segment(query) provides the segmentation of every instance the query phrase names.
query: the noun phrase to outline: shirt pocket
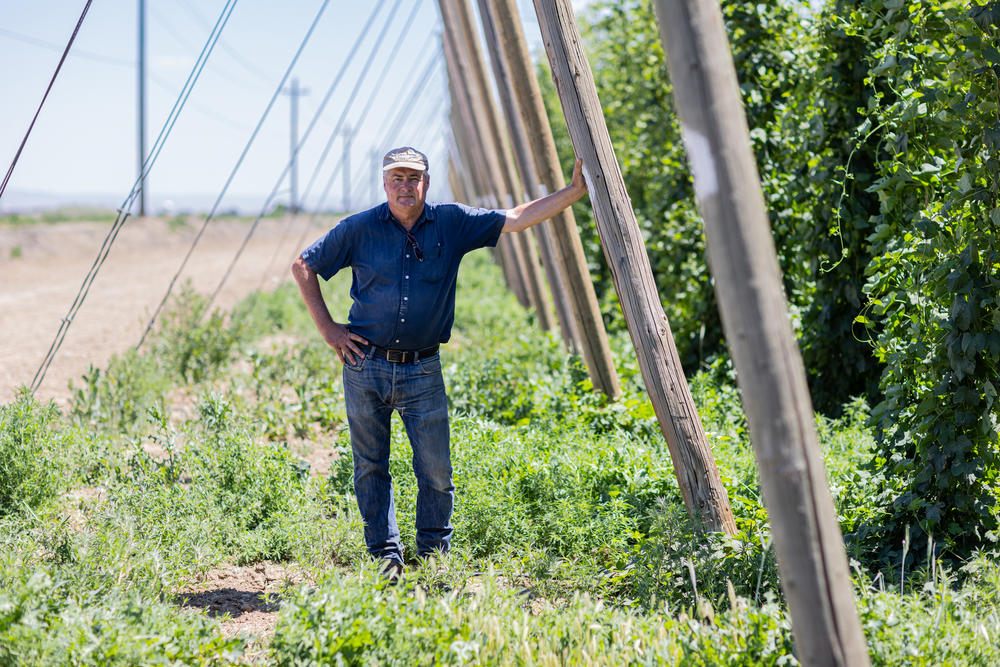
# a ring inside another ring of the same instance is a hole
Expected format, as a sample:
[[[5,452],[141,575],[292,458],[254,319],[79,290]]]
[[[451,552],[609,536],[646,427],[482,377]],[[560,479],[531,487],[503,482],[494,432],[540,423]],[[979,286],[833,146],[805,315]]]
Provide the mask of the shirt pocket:
[[[420,263],[419,270],[419,276],[422,281],[427,282],[439,282],[444,279],[448,272],[450,262],[443,241],[438,240],[435,245],[427,249],[424,253],[424,261]]]

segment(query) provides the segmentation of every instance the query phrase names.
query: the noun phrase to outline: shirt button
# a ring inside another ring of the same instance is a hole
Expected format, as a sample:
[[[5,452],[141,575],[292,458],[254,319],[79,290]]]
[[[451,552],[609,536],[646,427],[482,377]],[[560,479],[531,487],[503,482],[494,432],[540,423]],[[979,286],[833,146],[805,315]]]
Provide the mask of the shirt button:
[[[400,321],[401,322],[405,322],[405,318],[401,318]]]
[[[411,256],[408,254],[406,254],[405,257],[408,258]]]
[[[409,279],[409,275],[405,275],[404,277],[405,279]]]
[[[399,343],[399,339],[396,339],[395,342],[398,343]]]
[[[408,301],[408,297],[404,297],[404,301]]]

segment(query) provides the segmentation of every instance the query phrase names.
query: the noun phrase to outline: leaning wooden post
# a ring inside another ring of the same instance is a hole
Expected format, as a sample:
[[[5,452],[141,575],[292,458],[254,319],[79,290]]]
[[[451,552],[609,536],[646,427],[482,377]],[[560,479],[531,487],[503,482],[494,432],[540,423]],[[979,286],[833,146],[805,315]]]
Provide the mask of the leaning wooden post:
[[[566,283],[572,311],[580,338],[582,355],[594,386],[612,399],[620,395],[619,381],[613,362],[606,332],[577,225],[571,209],[566,209],[550,221],[560,268]],[[549,193],[561,189],[565,184],[553,136],[521,26],[515,0],[490,0],[490,5],[512,81],[517,82],[513,87],[529,144],[533,150],[536,172]]]
[[[704,529],[735,534],[736,529],[727,493],[723,485],[683,372],[667,318],[660,302],[650,264],[608,133],[590,67],[585,55],[569,0],[534,0],[547,54],[575,150],[584,163],[584,171],[599,233],[647,390],[671,455],[680,490],[689,513]]]
[[[477,172],[487,193],[495,199],[494,207],[499,207],[502,188],[499,179],[495,156],[484,142],[483,134],[477,122],[467,74],[468,64],[463,68],[459,53],[455,45],[455,36],[452,30],[446,29],[442,34],[446,64],[453,93],[453,101],[458,103],[461,131],[460,136],[467,140],[466,156],[478,164]],[[498,250],[507,281],[522,307],[528,308],[530,304],[524,274],[524,261],[521,247],[511,241],[508,235],[501,235]],[[445,0],[439,0],[443,14]]]
[[[454,201],[469,202],[470,200],[464,179],[460,176],[460,168],[458,165],[457,148],[452,147],[449,152],[448,167],[448,180]]]
[[[773,533],[782,584],[788,601],[798,660],[808,666],[864,666],[870,663],[858,616],[843,541],[826,480],[804,368],[789,318],[776,255],[722,16],[717,0],[657,0],[655,4],[683,137],[693,174],[697,203],[705,221],[708,251],[725,334],[734,360]]]
[[[488,74],[475,29],[468,0],[439,0],[445,26],[454,30],[455,45],[460,55],[460,63],[468,63],[469,88],[479,126],[485,132],[484,141],[488,150],[492,150],[499,168],[497,173],[505,195],[510,195],[510,202],[503,205],[513,207],[523,199],[524,194],[520,187],[507,145],[503,128],[488,82]],[[554,324],[552,313],[545,287],[545,281],[533,237],[530,233],[508,235],[512,242],[520,247],[523,260],[525,286],[540,327],[547,332]]]
[[[543,196],[531,155],[531,151],[516,102],[509,70],[499,43],[499,38],[490,8],[485,0],[478,0],[480,18],[500,101],[522,186],[529,200]],[[556,253],[555,244],[549,220],[532,227],[554,304],[564,344],[573,352],[579,352],[581,348],[579,334],[572,314],[559,260]]]

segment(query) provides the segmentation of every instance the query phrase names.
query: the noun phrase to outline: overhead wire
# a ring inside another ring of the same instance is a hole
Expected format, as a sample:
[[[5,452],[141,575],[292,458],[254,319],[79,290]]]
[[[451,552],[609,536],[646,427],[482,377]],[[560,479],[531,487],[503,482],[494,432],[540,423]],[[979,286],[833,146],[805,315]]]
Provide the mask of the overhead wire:
[[[79,290],[67,314],[61,321],[60,326],[44,358],[34,376],[30,388],[32,395],[38,390],[75,317],[83,303],[100,269],[103,265],[118,234],[131,212],[131,208],[173,128],[208,60],[220,35],[235,7],[237,0],[227,0],[217,21],[159,133],[153,146],[143,162],[139,175],[122,205],[112,226],[99,249],[97,257],[87,273]]]
[[[206,313],[228,279],[232,271],[253,235],[261,220],[268,211],[279,188],[295,162],[298,154],[322,115],[347,65],[357,52],[362,41],[367,35],[376,16],[384,4],[384,0],[379,0],[366,25],[350,51],[344,66],[328,89],[307,128],[292,151],[292,154],[263,205],[260,212],[249,228],[240,246],[225,272],[217,287],[203,307],[202,316]],[[391,24],[394,12],[390,11],[384,26],[375,41],[376,47],[385,43],[385,36]],[[364,66],[366,72],[372,61],[370,56]]]
[[[4,28],[0,28],[0,35],[52,51],[59,52],[63,51],[63,46],[21,33]],[[120,59],[89,51],[80,49],[76,49],[71,52],[75,58],[84,58],[96,61],[123,67],[135,67],[135,60],[130,60]]]
[[[273,80],[273,76],[265,73],[259,69],[247,63],[240,52],[228,45],[225,40],[219,42],[219,47],[231,57],[238,64],[263,82],[268,82]],[[199,22],[204,26],[210,25],[209,23],[189,0],[180,0],[180,4]]]
[[[361,73],[356,82],[354,89],[342,111],[329,137],[313,170],[302,196],[302,201],[306,201],[336,137],[340,132],[357,94],[367,74],[367,69]],[[391,53],[371,88],[371,92],[358,117],[358,121],[355,126],[363,125],[379,92],[386,77],[395,61]],[[289,223],[281,237],[262,277],[261,287],[264,281],[285,242],[294,222],[294,216],[293,221]],[[420,4],[418,0],[404,23],[402,31],[393,43],[402,44],[408,34]],[[306,219],[305,231],[311,228],[322,207],[325,195],[313,209],[313,213]],[[338,162],[334,175],[338,172],[343,162]]]
[[[21,155],[36,122],[59,73],[78,34],[93,0],[86,0],[85,6],[65,47],[47,87],[24,136],[0,185],[0,197],[1,199],[9,182],[14,169]]]
[[[70,55],[72,60],[79,58],[123,68],[134,69],[137,61],[116,58],[80,49],[74,49]],[[63,47],[31,36],[0,28],[0,36],[6,36],[37,47],[52,51],[60,52]],[[200,113],[226,125],[240,129],[250,129],[242,123],[225,116],[210,108],[192,101],[188,104]],[[164,90],[172,92],[176,87],[163,78],[150,71],[147,75],[150,80]]]
[[[154,4],[150,4],[148,8],[150,15],[155,21],[155,25],[170,35],[178,45],[186,49],[191,49],[191,45],[189,39],[177,28],[170,18],[158,9],[158,5]],[[232,72],[224,69],[220,67],[218,61],[214,65],[213,71],[222,75],[232,83],[244,87],[250,87],[256,85],[244,77],[236,75]],[[227,44],[221,39],[217,48],[225,49]]]
[[[424,144],[424,139],[429,131],[435,129],[435,125],[431,122],[441,111],[444,102],[442,97],[435,97],[428,108],[431,113],[426,113],[420,122],[415,125],[417,132],[414,136],[412,141],[408,140],[406,143],[415,147],[419,147],[424,153],[429,153]],[[364,170],[359,170],[351,189],[352,197],[352,201],[361,198],[353,196],[359,194],[364,187],[366,181],[369,177]],[[436,41],[436,37],[432,35],[428,41]],[[340,164],[336,169],[340,170]]]
[[[403,126],[411,112],[418,96],[424,92],[424,86],[429,82],[430,75],[434,73],[434,66],[439,65],[441,61],[439,53],[429,64],[423,75],[421,86],[416,86],[412,89],[406,104],[400,107],[389,130],[383,135],[393,142],[395,142]]]
[[[418,93],[422,92],[437,61],[433,53],[421,75],[416,79],[403,105],[398,108],[397,117],[404,116],[412,105]],[[339,163],[331,174],[317,204],[313,207],[314,211],[313,218],[320,211],[343,163]],[[295,247],[301,247],[305,241],[311,225],[311,221],[304,230]]]
[[[186,265],[208,226],[214,218],[223,199],[275,103],[311,37],[330,1],[324,0],[283,75],[237,160],[189,248],[178,269],[172,277],[164,294],[151,317],[138,342],[135,349],[140,349],[155,324],[156,320],[166,303]]]

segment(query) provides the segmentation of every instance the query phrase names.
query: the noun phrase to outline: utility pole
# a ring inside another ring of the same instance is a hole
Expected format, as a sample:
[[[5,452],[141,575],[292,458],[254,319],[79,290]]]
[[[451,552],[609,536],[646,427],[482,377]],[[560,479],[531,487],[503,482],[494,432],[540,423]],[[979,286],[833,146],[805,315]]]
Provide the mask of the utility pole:
[[[673,97],[694,179],[695,198],[705,223],[708,252],[725,334],[735,364],[772,529],[782,585],[787,598],[798,659],[806,666],[866,667],[869,663],[866,641],[860,625],[843,539],[826,479],[803,362],[788,315],[778,263],[730,49],[718,0],[655,0],[655,8],[673,89]]]
[[[290,96],[290,149],[291,161],[289,175],[290,188],[289,201],[289,213],[294,214],[299,213],[297,162],[298,130],[298,97],[308,94],[309,90],[299,87],[299,81],[297,77],[293,77],[289,88],[281,91]]]
[[[146,0],[138,0],[138,15],[137,96],[138,169],[139,191],[139,216],[143,218],[146,214],[146,189],[147,183],[144,174],[146,155],[146,85],[146,20],[145,16]]]
[[[350,211],[351,178],[350,163],[351,144],[355,132],[350,126],[346,125],[342,131],[342,135],[344,139],[342,176],[343,180],[343,209],[345,213]]]
[[[680,362],[669,323],[661,304],[641,231],[637,223],[609,135],[591,70],[569,0],[534,0],[547,54],[575,151],[584,163],[584,171],[599,233],[628,329],[636,352],[644,382],[672,459],[680,490],[689,514],[704,530],[737,533],[731,507]]]

